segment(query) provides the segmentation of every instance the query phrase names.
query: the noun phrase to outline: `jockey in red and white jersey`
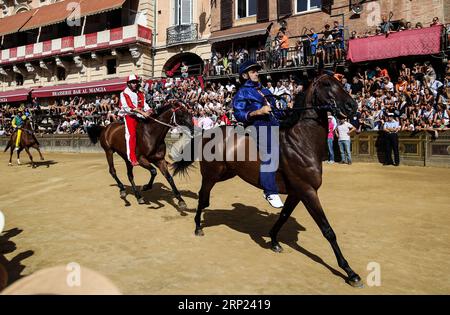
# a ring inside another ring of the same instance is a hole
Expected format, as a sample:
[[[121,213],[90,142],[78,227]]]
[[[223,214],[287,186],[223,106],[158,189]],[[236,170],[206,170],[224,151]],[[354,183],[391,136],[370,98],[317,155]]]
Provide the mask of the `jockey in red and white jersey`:
[[[139,78],[135,75],[129,75],[127,82],[127,87],[120,95],[120,102],[121,108],[119,112],[119,115],[125,118],[125,134],[127,149],[127,155],[129,160],[133,166],[139,165],[136,156],[136,129],[138,122],[137,118],[148,118],[151,114],[151,109],[145,101],[144,93],[139,91]]]

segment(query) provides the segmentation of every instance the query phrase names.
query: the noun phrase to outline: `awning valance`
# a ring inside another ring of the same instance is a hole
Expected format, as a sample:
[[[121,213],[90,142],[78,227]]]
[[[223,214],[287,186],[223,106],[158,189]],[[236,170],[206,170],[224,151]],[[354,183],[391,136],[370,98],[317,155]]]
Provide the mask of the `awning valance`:
[[[85,0],[81,0],[80,7],[80,13],[81,17],[100,13],[120,8],[126,0],[105,0],[101,1]]]
[[[120,8],[124,4],[125,0],[66,0],[40,7],[36,9],[23,13],[20,13],[10,17],[14,19],[19,18],[19,20],[25,22],[20,24],[18,28],[10,32],[11,33],[17,32],[19,30],[24,31],[62,22],[68,19],[77,18],[82,18],[82,17],[96,14]],[[4,32],[2,27],[0,27],[0,34]],[[0,19],[0,26],[2,25],[2,19]]]
[[[271,23],[260,23],[231,28],[232,29],[228,29],[221,31],[213,32],[209,39],[209,42],[212,43],[237,39],[242,38],[249,37],[266,34],[267,28]]]
[[[66,1],[57,2],[53,4],[43,6],[38,8],[36,13],[32,17],[19,31],[24,31],[41,27],[54,24],[61,22],[65,20],[69,17],[79,4],[80,0],[64,0]]]
[[[34,9],[32,10],[10,16],[5,17],[0,19],[0,36],[2,36],[18,32],[31,18],[37,11],[39,9]]]
[[[125,89],[126,85],[126,78],[117,78],[115,79],[106,80],[100,81],[95,81],[86,83],[74,84],[67,84],[55,86],[37,88],[32,91],[32,97],[42,98],[53,97],[58,97],[82,95],[103,93],[114,92],[120,91]]]
[[[391,33],[387,35],[378,35],[365,38],[355,39],[349,40],[348,45],[348,50],[347,59],[354,63],[366,61],[378,60],[394,58],[403,56],[424,55],[436,54],[440,52],[441,42],[442,26],[427,27],[429,28],[409,30]]]
[[[16,89],[18,90],[13,90],[4,92],[0,92],[0,103],[6,103],[15,102],[26,101],[28,98],[29,94],[31,90],[29,89]]]

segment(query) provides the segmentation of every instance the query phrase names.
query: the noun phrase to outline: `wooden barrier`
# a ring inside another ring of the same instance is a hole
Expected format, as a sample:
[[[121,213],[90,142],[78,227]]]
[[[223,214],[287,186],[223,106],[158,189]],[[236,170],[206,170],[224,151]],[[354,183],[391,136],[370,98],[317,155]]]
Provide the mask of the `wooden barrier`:
[[[404,165],[425,166],[450,167],[450,131],[439,133],[438,139],[433,140],[431,134],[424,132],[413,134],[409,132],[403,132],[399,133],[400,163]],[[68,135],[49,135],[37,136],[38,139],[44,152],[70,152],[75,153],[104,152],[99,144],[92,145],[87,135]],[[352,160],[356,162],[365,162],[384,163],[384,138],[382,132],[364,132],[352,137]],[[168,135],[165,142],[169,148],[177,139],[177,135]],[[9,138],[5,137],[0,137],[0,149],[4,149]],[[335,155],[338,161],[340,156],[336,140],[335,147]]]

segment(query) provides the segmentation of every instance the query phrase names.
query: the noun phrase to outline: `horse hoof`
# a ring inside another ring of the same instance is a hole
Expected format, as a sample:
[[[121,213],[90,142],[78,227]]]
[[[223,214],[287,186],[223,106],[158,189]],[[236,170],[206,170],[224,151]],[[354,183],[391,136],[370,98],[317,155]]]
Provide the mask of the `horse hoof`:
[[[146,202],[144,198],[142,197],[138,199],[138,204],[145,204]]]
[[[204,236],[204,233],[202,229],[200,228],[201,229],[196,229],[195,231],[195,235],[198,236]]]
[[[362,288],[364,286],[362,280],[361,282],[361,278],[357,275],[354,275],[347,280],[348,284],[349,284],[353,287],[358,288]]]
[[[45,159],[43,157],[39,160],[44,161]]]
[[[36,168],[36,165],[33,164],[32,167],[33,169]]]
[[[13,166],[13,164],[12,163],[8,163],[8,166]]]
[[[148,185],[144,185],[142,188],[142,191],[146,191],[151,190],[152,187]]]
[[[120,196],[122,199],[126,198],[127,192],[126,194],[126,190],[121,190],[120,192]]]
[[[180,201],[179,204],[179,209],[183,211],[187,209],[187,205],[184,201]]]
[[[273,245],[271,246],[271,250],[275,252],[275,253],[279,253],[283,252],[283,248],[278,244]]]

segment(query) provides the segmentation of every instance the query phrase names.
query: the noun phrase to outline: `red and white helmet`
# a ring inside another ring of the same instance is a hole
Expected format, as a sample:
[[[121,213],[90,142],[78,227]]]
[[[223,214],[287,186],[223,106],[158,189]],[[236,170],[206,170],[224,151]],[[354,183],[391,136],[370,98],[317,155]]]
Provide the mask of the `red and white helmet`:
[[[132,74],[128,76],[127,83],[131,82],[132,81],[139,81],[139,77],[137,75],[133,74]]]

